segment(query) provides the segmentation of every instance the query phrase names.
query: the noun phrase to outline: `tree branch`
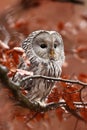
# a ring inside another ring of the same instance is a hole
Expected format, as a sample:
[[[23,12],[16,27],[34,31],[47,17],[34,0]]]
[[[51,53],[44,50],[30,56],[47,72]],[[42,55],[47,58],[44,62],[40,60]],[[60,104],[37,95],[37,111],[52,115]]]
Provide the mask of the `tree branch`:
[[[67,106],[66,102],[63,100],[62,102],[62,100],[56,103],[52,102],[54,103],[49,103],[44,105],[40,105],[42,104],[35,102],[37,103],[30,102],[28,98],[24,95],[21,93],[20,88],[20,83],[19,85],[14,83],[13,81],[9,79],[7,75],[8,71],[6,68],[7,67],[0,66],[0,77],[10,88],[16,92],[18,99],[24,103],[28,108],[37,112],[44,112],[58,108],[62,107],[66,108]],[[22,82],[29,79],[39,78],[43,78],[47,80],[59,81],[71,83],[75,83],[80,85],[87,86],[87,84],[83,82],[79,81],[72,80],[68,80],[59,78],[50,77],[38,75],[33,75],[35,76],[28,76],[24,78],[23,78]],[[87,108],[87,103],[86,101],[83,105],[83,102],[73,102],[73,103],[76,107],[77,108],[85,108],[83,107]]]
[[[81,82],[83,81],[75,80],[70,80],[61,78],[57,78],[45,76],[39,75],[34,75],[32,76],[27,76],[23,78],[21,82],[23,82],[30,79],[40,78],[53,81],[58,81],[65,82],[73,84],[77,84],[85,87],[87,86],[87,83]]]

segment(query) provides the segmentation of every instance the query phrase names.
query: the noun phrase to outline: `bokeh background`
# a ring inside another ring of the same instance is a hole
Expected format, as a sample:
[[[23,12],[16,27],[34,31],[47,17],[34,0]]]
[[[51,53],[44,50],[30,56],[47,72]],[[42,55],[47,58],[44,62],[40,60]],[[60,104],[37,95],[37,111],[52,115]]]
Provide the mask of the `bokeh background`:
[[[65,49],[66,60],[63,66],[63,71],[62,75],[64,76],[68,76],[72,78],[76,76],[87,75],[87,1],[85,0],[84,1],[84,5],[79,4],[75,4],[64,2],[54,2],[50,0],[36,0],[35,5],[31,4],[27,7],[23,8],[19,3],[21,2],[17,0],[2,0],[4,1],[0,1],[0,14],[6,18],[2,17],[1,16],[0,23],[6,26],[6,27],[11,36],[13,41],[19,39],[18,35],[13,36],[13,32],[17,32],[24,37],[27,37],[30,32],[40,29],[51,30],[55,30],[59,32],[62,35],[64,43]],[[19,102],[14,98],[13,93],[9,90],[7,86],[0,81],[0,130],[38,130],[54,130],[52,129],[59,130],[86,130],[87,128],[86,123],[83,122],[79,120],[75,117],[69,114],[65,114],[62,118],[53,111],[51,111],[47,113],[43,116],[43,114],[38,116],[37,119],[35,116],[33,120],[29,121],[29,119],[32,115],[30,110],[20,105],[18,105]],[[12,12],[8,13],[8,9],[12,9]],[[17,45],[17,41],[15,45],[16,47],[20,44]]]

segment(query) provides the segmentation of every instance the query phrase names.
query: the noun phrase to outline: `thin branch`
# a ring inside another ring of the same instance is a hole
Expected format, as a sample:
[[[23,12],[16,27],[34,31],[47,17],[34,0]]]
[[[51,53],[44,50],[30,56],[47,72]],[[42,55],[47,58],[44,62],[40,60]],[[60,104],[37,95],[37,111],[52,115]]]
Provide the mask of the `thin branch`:
[[[83,81],[75,80],[70,80],[61,78],[57,78],[45,76],[39,75],[35,75],[31,76],[27,76],[23,78],[21,82],[23,82],[30,79],[40,78],[53,81],[58,81],[65,82],[73,84],[77,84],[85,87],[86,85],[87,87],[87,83],[81,82]]]
[[[18,99],[24,103],[28,108],[37,112],[45,112],[50,110],[54,110],[54,109],[62,107],[60,108],[66,108],[67,106],[66,102],[64,100],[56,103],[55,102],[51,103],[50,103],[43,105],[37,102],[33,102],[35,103],[29,101],[29,100],[25,95],[24,96],[20,90],[20,84],[18,85],[13,82],[13,81],[8,78],[7,73],[8,71],[5,67],[1,66],[0,67],[0,76],[3,80],[10,88],[16,92]],[[43,78],[47,80],[62,81],[62,82],[75,83],[82,85],[87,86],[87,84],[79,81],[69,80],[58,78],[56,78],[43,76],[38,75],[40,76],[28,76],[25,78],[23,78],[22,82],[28,79],[39,78]],[[86,101],[83,105],[83,102],[74,102],[72,103],[76,106],[77,110],[79,108],[85,108],[83,107],[87,108],[87,103]]]
[[[56,103],[58,104],[53,103],[45,106],[41,106],[41,104],[40,104],[36,102],[37,103],[30,102],[28,98],[24,95],[21,93],[20,88],[20,83],[19,85],[14,83],[13,81],[8,78],[7,74],[8,70],[7,71],[6,67],[0,66],[0,77],[8,86],[9,87],[14,91],[16,92],[18,99],[24,103],[28,108],[37,112],[45,111],[43,112],[55,109],[57,107],[62,107],[60,106],[64,107],[62,106],[66,104],[64,102]]]

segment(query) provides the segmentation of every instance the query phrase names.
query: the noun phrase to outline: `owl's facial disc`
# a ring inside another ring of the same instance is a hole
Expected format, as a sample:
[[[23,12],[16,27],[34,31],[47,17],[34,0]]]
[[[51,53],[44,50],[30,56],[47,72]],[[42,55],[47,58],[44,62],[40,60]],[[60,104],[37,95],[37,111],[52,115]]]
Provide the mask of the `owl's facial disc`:
[[[60,59],[59,56],[60,58],[63,50],[63,46],[60,39],[57,34],[54,33],[52,34],[45,32],[43,32],[39,34],[34,38],[32,45],[34,53],[40,58],[45,60],[49,60],[56,61]]]
[[[32,45],[34,53],[36,54],[38,58],[40,58],[44,60],[44,59],[48,60],[49,59],[48,54],[48,44],[50,41],[50,36],[47,32],[43,32],[39,34],[34,38]]]

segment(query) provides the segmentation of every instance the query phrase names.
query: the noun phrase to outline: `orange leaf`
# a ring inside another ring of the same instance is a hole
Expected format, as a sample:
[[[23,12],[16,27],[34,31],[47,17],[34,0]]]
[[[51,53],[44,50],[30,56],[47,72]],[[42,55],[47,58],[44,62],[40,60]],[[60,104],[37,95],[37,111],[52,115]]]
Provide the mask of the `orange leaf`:
[[[21,89],[21,93],[24,95],[28,94],[28,91],[23,89]]]
[[[80,74],[78,77],[78,79],[84,82],[87,82],[87,75],[83,74]]]
[[[29,28],[28,30],[29,22],[28,22],[23,19],[18,20],[16,23],[15,22],[13,29],[14,27],[17,31],[18,29],[18,32],[22,32],[22,34],[28,35],[29,33]]]
[[[59,30],[60,31],[64,29],[64,23],[63,22],[59,22],[57,26]]]
[[[79,57],[83,59],[87,59],[87,46],[81,46],[77,48],[76,52]]]
[[[62,108],[58,108],[57,110],[56,108],[56,114],[59,120],[62,121],[63,119],[64,110]]]
[[[51,102],[58,102],[60,98],[61,94],[59,90],[58,92],[58,89],[55,87],[51,92],[49,96],[48,97],[47,103],[48,101],[48,103]]]
[[[66,93],[65,91],[63,94],[63,99],[67,102],[65,103],[69,106],[68,107],[75,110],[76,108],[73,103],[73,100],[71,95]]]
[[[10,50],[5,50],[2,55],[2,58],[0,59],[0,63],[8,68],[10,71],[15,72],[18,64],[19,64],[20,60],[19,61],[19,56],[23,54],[23,51],[22,51],[15,49],[8,49]]]
[[[80,108],[80,113],[84,120],[87,121],[87,108]]]

